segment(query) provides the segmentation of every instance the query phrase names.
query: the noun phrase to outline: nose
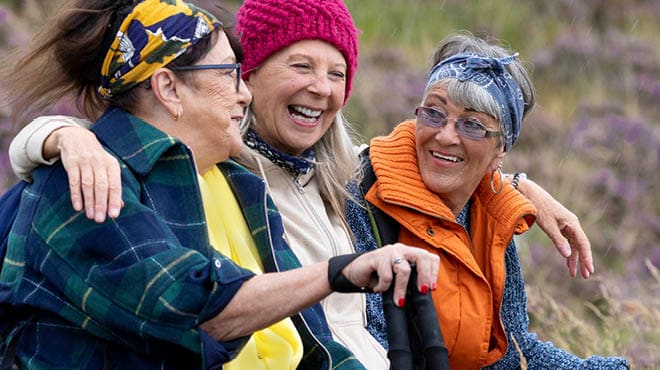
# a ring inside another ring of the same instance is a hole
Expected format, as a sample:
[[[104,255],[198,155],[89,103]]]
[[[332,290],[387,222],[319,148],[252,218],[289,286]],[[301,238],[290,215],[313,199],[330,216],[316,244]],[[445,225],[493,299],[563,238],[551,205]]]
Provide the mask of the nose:
[[[448,119],[447,123],[443,127],[439,129],[435,136],[436,140],[437,140],[441,143],[449,145],[450,144],[460,144],[460,138],[458,133],[456,129],[456,119]]]
[[[326,97],[330,96],[332,92],[331,83],[328,77],[324,75],[315,75],[313,80],[310,84],[308,90],[314,94],[322,97]]]
[[[247,107],[250,103],[252,99],[252,95],[244,81],[241,78],[239,85],[238,100],[238,104],[239,104],[244,107]]]

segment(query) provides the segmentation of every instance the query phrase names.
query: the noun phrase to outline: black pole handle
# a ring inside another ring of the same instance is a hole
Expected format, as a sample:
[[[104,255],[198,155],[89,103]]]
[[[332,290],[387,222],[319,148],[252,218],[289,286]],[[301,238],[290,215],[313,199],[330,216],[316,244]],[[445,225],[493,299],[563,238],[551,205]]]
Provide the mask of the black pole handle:
[[[403,309],[396,306],[393,299],[393,284],[383,295],[383,306],[389,344],[388,358],[390,359],[390,370],[449,370],[448,351],[444,343],[431,293],[423,294],[417,290],[416,284],[417,278],[416,267],[412,266],[406,297],[406,305]]]

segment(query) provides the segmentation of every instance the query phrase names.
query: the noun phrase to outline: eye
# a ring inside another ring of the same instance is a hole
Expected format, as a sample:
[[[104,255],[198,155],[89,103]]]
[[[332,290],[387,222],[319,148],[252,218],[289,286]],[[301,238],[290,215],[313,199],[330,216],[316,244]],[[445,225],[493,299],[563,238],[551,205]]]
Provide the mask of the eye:
[[[446,117],[445,113],[437,109],[428,107],[425,111],[428,117],[433,120],[436,121],[440,121],[446,119]]]
[[[295,63],[291,65],[293,66],[292,67],[297,70],[304,71],[311,70],[312,68],[310,64],[306,63]]]
[[[466,129],[471,130],[486,130],[485,126],[478,120],[475,118],[468,118],[463,121],[463,124]]]
[[[344,72],[340,71],[330,71],[329,74],[332,78],[339,80],[344,80],[346,76]]]

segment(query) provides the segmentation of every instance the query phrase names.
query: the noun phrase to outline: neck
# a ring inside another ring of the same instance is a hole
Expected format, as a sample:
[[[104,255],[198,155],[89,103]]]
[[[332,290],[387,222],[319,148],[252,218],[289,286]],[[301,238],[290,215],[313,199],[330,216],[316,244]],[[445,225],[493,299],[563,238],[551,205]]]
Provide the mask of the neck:
[[[203,137],[195,137],[201,134],[196,130],[191,130],[185,122],[175,121],[169,113],[165,111],[156,110],[148,112],[141,112],[135,113],[136,116],[158,129],[171,136],[176,138],[189,147],[193,154],[193,157],[198,174],[203,174],[212,168],[215,164],[227,159],[214,158],[213,155],[218,153],[213,148],[202,144],[205,142]]]
[[[458,216],[469,200],[470,196],[466,197],[462,197],[460,200],[452,199],[441,198],[444,203],[449,209],[454,216]]]

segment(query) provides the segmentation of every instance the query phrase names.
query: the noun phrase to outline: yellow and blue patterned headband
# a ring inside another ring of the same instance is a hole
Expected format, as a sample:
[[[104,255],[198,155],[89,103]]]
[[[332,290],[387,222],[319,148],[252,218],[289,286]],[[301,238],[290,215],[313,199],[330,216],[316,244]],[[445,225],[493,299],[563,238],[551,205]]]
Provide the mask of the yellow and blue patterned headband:
[[[190,47],[222,25],[214,16],[195,6],[180,0],[144,0],[137,4],[122,22],[104,60],[101,70],[101,85],[98,92],[106,99],[129,90],[135,86],[150,78],[155,70],[166,65],[183,53]]]

